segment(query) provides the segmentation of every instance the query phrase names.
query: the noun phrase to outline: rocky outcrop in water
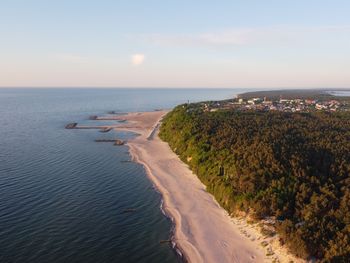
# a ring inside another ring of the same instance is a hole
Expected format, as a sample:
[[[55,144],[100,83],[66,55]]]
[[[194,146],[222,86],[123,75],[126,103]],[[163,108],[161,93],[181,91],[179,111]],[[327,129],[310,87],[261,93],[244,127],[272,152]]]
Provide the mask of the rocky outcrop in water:
[[[105,133],[110,131],[114,128],[109,127],[107,127],[102,129],[99,131]]]
[[[66,129],[72,129],[76,128],[76,127],[78,123],[70,123],[66,125],[65,128]]]
[[[114,145],[118,146],[120,145],[124,145],[125,143],[125,142],[119,139],[96,139],[95,142],[114,142]]]
[[[121,140],[117,139],[117,141],[116,139],[114,145],[120,146],[118,145],[124,145],[125,142]]]

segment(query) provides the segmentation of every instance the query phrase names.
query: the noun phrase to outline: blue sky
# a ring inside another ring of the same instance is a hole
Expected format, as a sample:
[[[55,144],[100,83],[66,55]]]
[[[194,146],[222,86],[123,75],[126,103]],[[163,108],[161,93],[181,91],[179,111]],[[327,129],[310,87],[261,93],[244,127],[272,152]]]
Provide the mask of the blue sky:
[[[350,1],[332,0],[259,0],[221,1],[143,0],[113,1],[101,0],[97,1],[81,0],[42,1],[28,0],[0,0],[0,86],[7,87],[31,86],[42,87],[244,87],[350,87]]]

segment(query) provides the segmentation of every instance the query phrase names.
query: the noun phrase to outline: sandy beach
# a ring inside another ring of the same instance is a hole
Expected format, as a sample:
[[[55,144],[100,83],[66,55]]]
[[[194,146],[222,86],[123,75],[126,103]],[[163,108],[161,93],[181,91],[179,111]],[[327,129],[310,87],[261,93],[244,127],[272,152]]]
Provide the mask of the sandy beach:
[[[211,194],[207,192],[205,187],[201,182],[170,148],[167,143],[163,142],[157,135],[160,122],[166,111],[153,111],[155,112],[132,113],[114,117],[115,120],[126,120],[126,122],[112,127],[118,130],[125,130],[135,132],[138,136],[127,142],[133,159],[144,166],[149,177],[162,195],[164,202],[163,209],[172,219],[175,225],[173,241],[182,253],[186,261],[195,263],[200,262],[291,262],[303,262],[294,258],[273,242],[259,233],[257,225],[251,225],[243,218],[231,218],[224,209],[220,207]]]

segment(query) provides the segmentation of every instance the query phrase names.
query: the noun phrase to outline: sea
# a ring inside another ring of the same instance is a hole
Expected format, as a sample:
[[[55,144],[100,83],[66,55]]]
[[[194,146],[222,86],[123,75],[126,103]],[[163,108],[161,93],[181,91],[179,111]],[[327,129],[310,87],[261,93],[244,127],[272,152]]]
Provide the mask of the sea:
[[[92,115],[106,115],[112,111],[120,113],[161,109],[169,109],[181,103],[231,98],[248,89],[148,89],[58,88],[0,88],[0,262],[82,262],[86,263],[91,262],[182,262],[181,257],[171,243],[160,243],[171,238],[173,228],[171,220],[164,215],[161,209],[161,197],[148,178],[143,167],[131,161],[127,146],[115,146],[111,143],[95,143],[95,139],[119,138],[125,140],[136,135],[128,132],[116,132],[102,133],[97,130],[68,130],[64,128],[67,123],[75,122],[88,125],[96,122],[88,118]],[[98,122],[101,126],[112,122]]]

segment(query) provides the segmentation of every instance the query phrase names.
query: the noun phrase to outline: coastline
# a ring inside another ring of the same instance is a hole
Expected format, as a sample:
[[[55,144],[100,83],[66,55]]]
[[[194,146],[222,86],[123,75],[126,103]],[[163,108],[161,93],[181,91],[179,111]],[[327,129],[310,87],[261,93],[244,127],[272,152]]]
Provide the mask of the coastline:
[[[143,165],[147,175],[161,195],[163,200],[162,207],[168,217],[172,220],[174,227],[172,241],[175,245],[174,249],[179,250],[185,262],[291,262],[303,262],[290,255],[285,249],[270,241],[260,233],[256,225],[249,225],[245,218],[232,218],[216,201],[212,195],[206,192],[206,188],[187,166],[178,157],[170,148],[167,143],[163,142],[158,136],[158,130],[161,119],[167,111],[156,112],[130,113],[120,117],[126,119],[128,124],[122,124],[112,128],[129,131],[139,134],[135,138],[127,142],[132,160]],[[267,242],[266,246],[260,243]]]
[[[160,209],[164,215],[170,219],[172,223],[171,235],[171,239],[172,247],[185,263],[187,262],[191,262],[187,256],[184,250],[181,246],[181,243],[176,242],[177,239],[176,236],[177,223],[175,218],[172,215],[171,211],[169,211],[168,206],[165,204],[167,203],[166,196],[164,193],[165,189],[162,188],[162,187],[157,181],[156,177],[154,177],[146,163],[141,161],[136,154],[133,149],[129,144],[129,151],[131,155],[133,161],[142,165],[144,168],[148,177],[149,177],[156,190],[161,196],[161,200]]]

